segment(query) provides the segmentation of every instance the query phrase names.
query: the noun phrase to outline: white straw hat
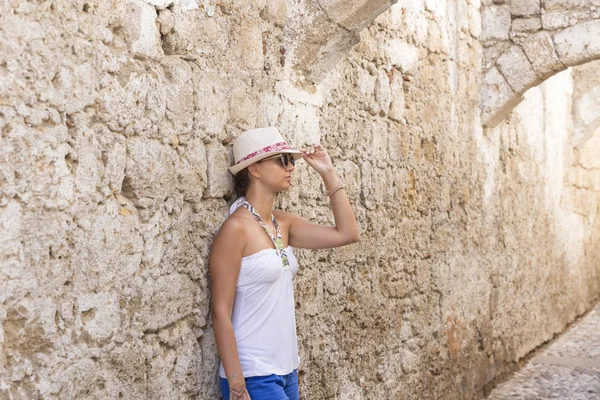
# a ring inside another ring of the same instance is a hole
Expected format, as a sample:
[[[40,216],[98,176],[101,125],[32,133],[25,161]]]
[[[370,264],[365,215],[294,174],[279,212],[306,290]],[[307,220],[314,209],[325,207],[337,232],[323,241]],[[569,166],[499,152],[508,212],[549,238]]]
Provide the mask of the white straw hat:
[[[244,132],[235,140],[233,145],[234,165],[229,168],[230,172],[234,175],[246,167],[271,155],[279,153],[291,153],[295,160],[301,158],[303,154],[299,151],[291,148],[275,127],[267,127],[248,130]]]

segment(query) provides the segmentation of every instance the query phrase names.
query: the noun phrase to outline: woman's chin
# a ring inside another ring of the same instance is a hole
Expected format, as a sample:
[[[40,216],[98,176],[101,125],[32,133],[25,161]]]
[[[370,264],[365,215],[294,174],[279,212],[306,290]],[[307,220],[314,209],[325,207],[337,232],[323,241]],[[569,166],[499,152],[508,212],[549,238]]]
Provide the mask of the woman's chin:
[[[281,186],[281,191],[285,191],[289,190],[292,186],[292,185],[291,181],[285,181]]]

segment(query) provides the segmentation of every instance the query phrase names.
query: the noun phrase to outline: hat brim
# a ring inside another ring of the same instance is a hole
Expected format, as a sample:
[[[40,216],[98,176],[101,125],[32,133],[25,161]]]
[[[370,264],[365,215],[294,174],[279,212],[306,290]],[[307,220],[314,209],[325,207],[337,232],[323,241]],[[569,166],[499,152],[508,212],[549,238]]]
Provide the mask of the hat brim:
[[[233,166],[229,167],[229,171],[234,175],[235,175],[240,171],[252,164],[276,154],[286,153],[291,154],[295,161],[302,158],[302,152],[297,150],[291,149],[282,150],[266,153],[261,154]]]

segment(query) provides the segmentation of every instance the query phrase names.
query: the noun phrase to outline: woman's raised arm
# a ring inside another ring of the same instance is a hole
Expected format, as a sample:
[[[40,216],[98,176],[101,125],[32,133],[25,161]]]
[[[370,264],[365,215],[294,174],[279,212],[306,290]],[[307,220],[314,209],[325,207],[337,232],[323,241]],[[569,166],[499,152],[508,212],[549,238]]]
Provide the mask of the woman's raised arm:
[[[335,226],[324,226],[310,222],[303,218],[286,212],[285,217],[289,224],[289,244],[293,247],[315,249],[337,247],[356,242],[360,239],[356,219],[348,198],[335,171],[329,155],[321,145],[317,145],[303,151],[303,159],[319,173],[323,180],[328,193],[332,193],[330,199],[335,222]]]

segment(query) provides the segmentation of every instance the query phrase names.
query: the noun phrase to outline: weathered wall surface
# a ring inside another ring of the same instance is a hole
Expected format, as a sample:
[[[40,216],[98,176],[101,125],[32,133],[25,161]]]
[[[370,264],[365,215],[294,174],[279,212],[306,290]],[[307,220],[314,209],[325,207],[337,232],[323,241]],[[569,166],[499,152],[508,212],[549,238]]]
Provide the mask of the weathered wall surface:
[[[492,130],[483,131],[479,115],[482,49],[479,2],[403,0],[375,19],[392,2],[380,1],[350,10],[344,2],[226,1],[90,1],[0,2],[0,314],[0,393],[2,398],[115,398],[134,399],[217,398],[217,356],[209,318],[207,261],[209,245],[232,197],[228,171],[231,141],[245,128],[275,124],[294,145],[320,139],[331,151],[355,208],[362,235],[361,243],[332,251],[298,251],[302,267],[296,282],[301,361],[301,397],[309,399],[433,398],[462,399],[474,396],[493,378],[589,307],[600,291],[597,208],[598,138],[588,112],[598,100],[593,68],[560,78],[572,83],[564,99],[551,99],[542,88],[532,94],[532,103]],[[316,176],[299,164],[293,189],[279,200],[280,206],[320,222],[332,221]],[[312,19],[330,40],[316,40],[308,28]],[[359,39],[352,51],[341,57]]]

